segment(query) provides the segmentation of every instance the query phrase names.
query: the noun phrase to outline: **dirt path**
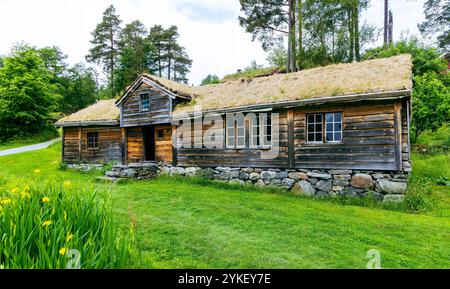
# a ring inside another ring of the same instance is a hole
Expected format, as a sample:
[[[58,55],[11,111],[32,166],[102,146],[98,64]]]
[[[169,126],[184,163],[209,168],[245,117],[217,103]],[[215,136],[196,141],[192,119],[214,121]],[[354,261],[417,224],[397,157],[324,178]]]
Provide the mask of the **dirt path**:
[[[24,146],[0,151],[0,156],[3,156],[17,154],[32,151],[38,150],[46,148],[55,143],[61,140],[61,138],[56,138],[52,140],[50,140],[45,142],[32,145]]]

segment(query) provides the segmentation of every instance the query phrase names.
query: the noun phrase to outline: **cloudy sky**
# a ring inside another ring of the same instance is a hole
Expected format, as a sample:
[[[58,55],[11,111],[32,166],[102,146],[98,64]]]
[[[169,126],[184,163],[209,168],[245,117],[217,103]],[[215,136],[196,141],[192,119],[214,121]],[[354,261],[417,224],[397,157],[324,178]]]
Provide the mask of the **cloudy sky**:
[[[180,41],[194,61],[189,79],[193,83],[198,85],[207,74],[212,73],[222,76],[249,65],[250,61],[254,60],[265,65],[267,56],[258,42],[251,42],[251,35],[245,33],[238,23],[237,19],[240,7],[238,0],[99,0],[0,0],[0,55],[7,54],[13,44],[22,41],[38,46],[58,45],[68,56],[68,62],[72,64],[83,61],[90,47],[90,33],[101,19],[102,13],[109,4],[114,4],[124,24],[139,19],[148,27],[158,24],[165,26],[177,25],[181,36]],[[403,30],[412,34],[418,34],[417,23],[423,20],[423,0],[392,0],[391,5],[394,15],[394,36],[397,40]],[[370,8],[363,15],[364,20],[381,28],[383,24],[383,0],[372,0]]]

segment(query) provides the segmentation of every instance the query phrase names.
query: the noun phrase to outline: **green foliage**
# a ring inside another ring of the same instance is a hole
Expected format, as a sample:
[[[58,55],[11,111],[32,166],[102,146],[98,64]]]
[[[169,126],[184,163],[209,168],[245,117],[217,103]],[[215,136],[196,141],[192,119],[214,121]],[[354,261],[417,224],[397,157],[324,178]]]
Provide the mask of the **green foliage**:
[[[448,176],[442,175],[441,175],[438,179],[436,183],[438,184],[436,185],[443,186],[450,186],[450,178]]]
[[[148,33],[143,23],[138,20],[136,20],[126,25],[124,29],[122,29],[119,44],[120,48],[118,66],[117,70],[115,71],[116,77],[116,81],[115,94],[116,94],[122,91],[135,80],[136,80],[139,75],[143,73],[155,73],[151,69],[153,65],[154,48],[147,38]]]
[[[202,85],[216,84],[220,83],[220,78],[216,75],[214,75],[208,74],[206,78],[202,80],[201,86]]]
[[[283,44],[279,44],[271,49],[267,58],[267,60],[271,66],[278,67],[280,68],[286,65],[287,61],[287,52]]]
[[[0,198],[0,230],[2,234],[0,241],[0,266],[9,269],[19,268],[48,269],[66,268],[71,261],[75,268],[77,262],[73,259],[72,250],[79,252],[80,268],[87,269],[102,268],[123,268],[129,264],[132,246],[133,230],[127,239],[117,231],[113,225],[110,197],[108,193],[90,189],[74,188],[69,180],[62,184],[46,183],[38,185],[25,186],[21,188],[13,188],[11,192],[3,192]]]
[[[414,84],[413,120],[413,124],[415,139],[424,131],[428,128],[434,132],[444,124],[450,122],[450,89],[440,80],[439,76],[434,73],[427,73],[423,75],[418,75],[414,77],[415,86]]]
[[[63,75],[58,80],[62,87],[61,92],[63,99],[60,106],[60,109],[63,113],[68,114],[75,112],[92,104],[97,100],[97,91],[96,74],[94,69],[85,67],[81,62],[67,69]]]
[[[114,91],[115,86],[114,75],[118,60],[119,54],[119,42],[121,29],[120,27],[121,21],[115,10],[114,6],[111,5],[104,11],[102,20],[96,27],[92,34],[92,39],[91,41],[92,47],[86,57],[86,61],[102,65],[104,70],[108,74],[109,84]]]
[[[419,29],[424,36],[437,35],[438,43],[441,50],[448,52],[450,52],[450,0],[427,0],[424,5],[425,21],[419,25]]]
[[[25,45],[20,45],[14,47],[9,56],[4,58],[4,65],[0,70],[0,141],[4,141],[13,137],[27,136],[46,129],[52,124],[49,118],[50,113],[55,110],[61,97],[59,93],[59,87],[55,82],[55,74],[46,67],[46,63],[41,56],[40,51],[35,48]]]
[[[242,14],[239,18],[239,23],[247,32],[252,34],[253,40],[258,39],[262,44],[264,50],[272,50],[269,57],[271,64],[280,67],[288,63],[288,59],[293,58],[298,65],[289,64],[289,70],[302,69],[325,65],[332,63],[349,62],[360,59],[361,52],[366,44],[371,42],[375,35],[375,27],[366,23],[360,23],[360,15],[363,10],[367,9],[369,0],[350,0],[346,1],[328,0],[309,0],[289,1],[279,0],[275,1],[267,0],[240,0]],[[287,38],[289,38],[288,51],[279,45]],[[289,21],[289,15],[294,17]],[[283,51],[285,56],[281,57]]]
[[[166,29],[165,29],[160,25],[156,25],[151,28],[148,36],[148,40],[154,48],[154,65],[153,70],[157,72],[160,77],[165,77],[168,79],[183,83],[188,83],[187,74],[189,73],[192,62],[187,53],[185,48],[178,44],[179,35],[177,26],[172,26]]]
[[[432,192],[432,184],[425,178],[418,178],[410,180],[409,188],[405,197],[404,205],[407,212],[414,213],[419,213],[428,211],[432,209],[433,205],[430,199]]]
[[[386,48],[382,47],[369,50],[364,56],[365,59],[383,58],[406,53],[411,53],[413,62],[413,78],[414,88],[413,95],[414,99],[413,104],[413,121],[412,126],[414,134],[414,141],[416,141],[418,136],[423,132],[428,129],[435,131],[450,120],[450,78],[446,72],[446,62],[435,49],[427,47],[419,42],[415,37],[410,39],[404,39]]]

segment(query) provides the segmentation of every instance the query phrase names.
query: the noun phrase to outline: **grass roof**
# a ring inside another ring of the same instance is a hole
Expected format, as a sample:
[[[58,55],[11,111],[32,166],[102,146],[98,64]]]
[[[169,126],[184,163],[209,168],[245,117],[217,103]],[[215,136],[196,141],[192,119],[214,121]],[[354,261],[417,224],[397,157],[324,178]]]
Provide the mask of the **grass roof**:
[[[188,93],[193,94],[193,101],[185,105],[176,107],[174,114],[179,114],[191,110],[192,105],[201,105],[204,111],[286,101],[370,93],[395,91],[412,89],[412,63],[410,54],[406,54],[388,58],[333,65],[305,70],[294,73],[275,75],[250,79],[245,78],[222,82],[218,84],[195,87],[189,87]]]
[[[106,100],[99,100],[94,104],[90,106],[72,114],[63,118],[56,123],[56,125],[64,126],[78,123],[83,122],[87,123],[92,122],[92,123],[99,122],[111,122],[118,121],[120,117],[120,113],[119,110],[115,104],[115,99],[110,99]]]

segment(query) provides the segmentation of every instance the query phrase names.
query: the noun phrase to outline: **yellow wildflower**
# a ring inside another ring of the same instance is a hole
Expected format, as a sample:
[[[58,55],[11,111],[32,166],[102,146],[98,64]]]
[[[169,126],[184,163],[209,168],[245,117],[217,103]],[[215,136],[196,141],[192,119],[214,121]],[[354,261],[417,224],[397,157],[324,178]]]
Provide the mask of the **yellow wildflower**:
[[[59,254],[63,256],[67,254],[68,250],[68,249],[63,247],[63,249],[62,247],[59,251]]]
[[[44,221],[42,225],[42,227],[47,227],[51,225],[52,223],[52,221],[50,220],[46,220],[48,221]]]
[[[43,199],[42,197],[42,202],[45,203],[49,203],[50,202],[50,198],[46,197],[44,197]]]
[[[21,193],[21,198],[24,199],[29,199],[30,198],[30,194],[29,193],[24,191],[24,192]]]
[[[65,187],[63,188],[69,189],[72,185],[70,181],[65,181],[63,185]]]
[[[37,174],[39,174],[41,172],[40,169],[35,169],[33,172]]]
[[[11,199],[2,199],[4,200],[0,200],[0,205],[6,205],[11,203]]]
[[[73,239],[74,235],[69,233],[66,238],[66,241],[69,242]]]
[[[17,188],[14,188],[10,191],[14,194],[16,194],[17,193],[19,189],[16,187]]]
[[[23,192],[28,193],[30,192],[30,187],[29,186],[25,186]]]

